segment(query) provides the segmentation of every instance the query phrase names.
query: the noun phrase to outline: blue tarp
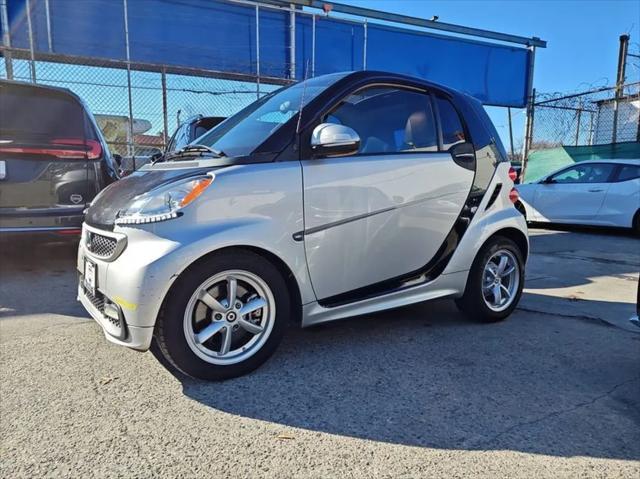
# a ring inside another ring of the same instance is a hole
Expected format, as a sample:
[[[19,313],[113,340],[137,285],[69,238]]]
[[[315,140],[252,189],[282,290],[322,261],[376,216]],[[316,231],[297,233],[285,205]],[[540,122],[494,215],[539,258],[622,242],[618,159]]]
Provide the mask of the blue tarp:
[[[256,49],[256,7],[219,0],[128,0],[128,16],[131,60],[135,62],[197,68],[249,75],[257,74],[258,56]],[[529,55],[526,49],[439,35],[369,23],[367,31],[366,68],[405,73],[447,85],[469,93],[489,105],[520,107],[525,106]],[[49,0],[51,25],[51,53],[120,60],[126,59],[123,1],[119,0]],[[364,24],[320,15],[316,16],[315,65],[312,65],[312,22],[310,16],[298,12],[296,16],[296,79],[302,79],[314,70],[316,75],[338,71],[359,70],[365,67],[365,31]],[[281,78],[290,77],[290,20],[288,11],[260,8],[259,13],[260,75]],[[25,0],[8,0],[12,47],[29,48]],[[50,52],[44,0],[31,0],[35,51]]]

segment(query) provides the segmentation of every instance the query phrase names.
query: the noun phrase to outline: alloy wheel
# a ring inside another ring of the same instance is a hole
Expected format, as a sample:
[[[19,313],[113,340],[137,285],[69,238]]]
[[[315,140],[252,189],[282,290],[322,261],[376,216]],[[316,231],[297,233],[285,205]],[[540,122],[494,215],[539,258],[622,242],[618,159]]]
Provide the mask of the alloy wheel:
[[[198,287],[189,300],[184,315],[184,333],[191,350],[203,360],[212,364],[223,365],[235,364],[246,360],[258,351],[267,340],[273,328],[275,316],[275,299],[267,283],[256,275],[247,271],[239,270],[231,270],[219,273],[211,277]]]
[[[501,312],[508,308],[513,302],[517,295],[520,282],[520,266],[514,254],[510,250],[502,249],[492,255],[486,263],[483,271],[482,290],[484,300],[487,306],[492,310],[496,312]]]

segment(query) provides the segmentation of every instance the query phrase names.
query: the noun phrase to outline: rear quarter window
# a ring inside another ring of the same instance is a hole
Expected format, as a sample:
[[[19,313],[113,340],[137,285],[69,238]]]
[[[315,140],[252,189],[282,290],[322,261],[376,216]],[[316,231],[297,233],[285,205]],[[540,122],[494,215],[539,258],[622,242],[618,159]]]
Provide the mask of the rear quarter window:
[[[635,179],[640,178],[640,166],[636,165],[624,165],[620,168],[617,179],[618,182],[631,180]]]
[[[449,100],[439,97],[436,98],[442,131],[443,150],[447,150],[456,144],[464,142],[467,140],[462,121],[456,110]]]

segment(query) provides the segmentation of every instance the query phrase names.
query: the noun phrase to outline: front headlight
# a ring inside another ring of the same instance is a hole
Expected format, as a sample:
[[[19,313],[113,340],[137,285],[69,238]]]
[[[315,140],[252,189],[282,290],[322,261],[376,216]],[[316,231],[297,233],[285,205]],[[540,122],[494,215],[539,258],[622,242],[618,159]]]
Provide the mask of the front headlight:
[[[136,197],[130,205],[119,212],[115,223],[119,225],[152,223],[167,220],[178,217],[182,209],[191,203],[197,198],[210,186],[214,179],[213,173],[203,176],[181,180],[143,194]]]

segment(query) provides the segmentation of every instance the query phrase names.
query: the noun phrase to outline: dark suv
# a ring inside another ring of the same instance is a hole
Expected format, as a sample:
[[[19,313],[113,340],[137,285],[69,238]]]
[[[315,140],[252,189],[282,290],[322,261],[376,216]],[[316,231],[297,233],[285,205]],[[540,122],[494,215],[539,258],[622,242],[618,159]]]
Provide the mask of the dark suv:
[[[84,210],[99,191],[118,178],[116,160],[111,155],[93,117],[79,97],[65,89],[8,81],[0,81],[0,233],[80,233]]]
[[[165,152],[169,153],[180,150],[208,131],[210,130],[226,119],[225,117],[215,116],[205,116],[198,114],[181,123],[172,136],[167,145]]]

